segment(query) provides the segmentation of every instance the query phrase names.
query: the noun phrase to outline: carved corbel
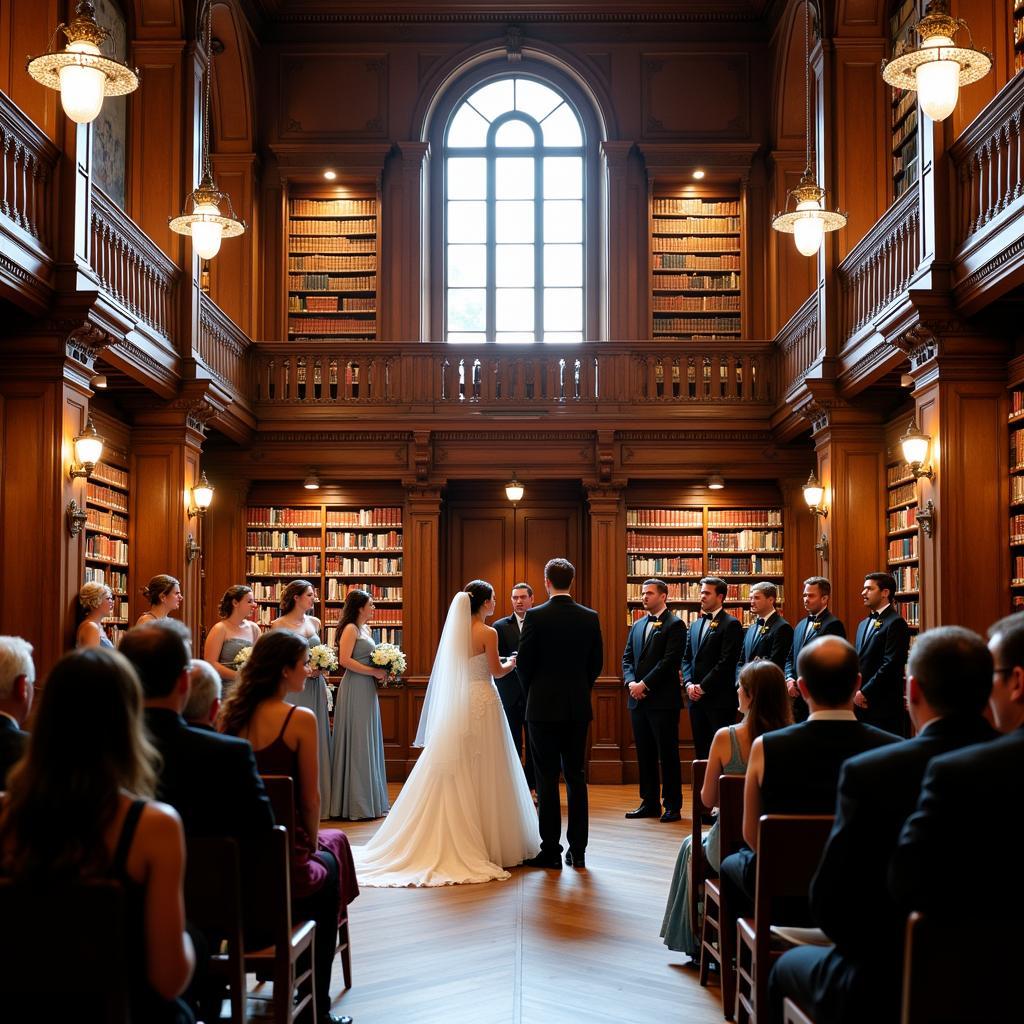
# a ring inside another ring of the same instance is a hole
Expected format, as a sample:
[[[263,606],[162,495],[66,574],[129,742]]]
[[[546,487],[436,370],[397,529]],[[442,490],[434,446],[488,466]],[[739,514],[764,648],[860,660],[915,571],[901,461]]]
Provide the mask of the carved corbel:
[[[85,321],[70,331],[65,340],[65,352],[69,357],[74,359],[90,370],[94,368],[95,361],[115,340],[110,334],[98,327],[90,321]]]
[[[522,62],[522,53],[524,34],[522,27],[516,24],[509,24],[506,26],[505,39],[505,44],[507,60],[509,64],[516,64]]]
[[[415,431],[413,435],[413,462],[416,484],[425,484],[429,479],[432,466],[431,450],[432,448],[430,431]]]
[[[890,345],[905,354],[908,358],[912,372],[938,356],[939,336],[943,328],[953,327],[952,324],[933,325],[920,322],[894,337],[887,340]]]

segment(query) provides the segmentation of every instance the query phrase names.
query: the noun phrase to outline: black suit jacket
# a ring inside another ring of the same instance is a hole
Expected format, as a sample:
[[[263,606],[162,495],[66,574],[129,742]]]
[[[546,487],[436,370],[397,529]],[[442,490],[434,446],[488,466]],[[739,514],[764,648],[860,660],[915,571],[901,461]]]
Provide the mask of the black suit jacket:
[[[878,628],[870,617],[862,620],[858,627],[856,643],[862,679],[861,690],[869,705],[869,714],[892,717],[902,714],[904,706],[904,675],[910,642],[910,627],[890,603],[883,613]]]
[[[603,664],[603,646],[599,620],[596,612],[575,602],[568,595],[555,597],[526,613],[520,642],[517,669],[527,696],[526,722],[551,722],[588,721],[592,720],[591,691]]]
[[[631,710],[641,703],[651,709],[679,709],[682,705],[679,671],[685,643],[685,626],[681,619],[666,608],[659,617],[659,625],[653,626],[644,644],[644,635],[647,625],[647,615],[634,623],[627,639],[622,659],[623,678],[626,684],[634,681],[645,683],[650,693],[639,702],[629,695],[628,706]]]
[[[787,679],[798,679],[798,672],[797,668],[799,654],[808,642],[823,636],[832,635],[846,639],[846,632],[844,624],[827,609],[819,618],[820,625],[808,636],[807,627],[810,616],[802,619],[793,629],[793,641],[784,668],[784,674]]]
[[[698,643],[701,633],[701,618],[696,619],[688,628],[682,667],[684,684],[694,683],[701,686],[704,696],[699,701],[718,708],[736,708],[738,704],[735,689],[736,667],[740,654],[743,636],[742,624],[721,608],[713,620],[715,629],[705,626],[703,640]]]
[[[947,919],[975,917],[1012,919],[1024,913],[1024,889],[1014,870],[1019,857],[1020,808],[1024,807],[1024,725],[1013,732],[988,742],[934,758],[927,767],[915,813],[906,821],[890,864],[889,877],[890,892],[902,909],[930,912]],[[992,898],[977,898],[976,889],[979,864],[987,865],[992,874]],[[961,847],[967,850],[966,862],[950,860]],[[971,822],[980,822],[980,829],[972,831]]]
[[[744,638],[739,661],[737,665],[736,678],[744,665],[757,659],[766,659],[775,663],[780,669],[784,669],[793,643],[793,627],[776,611],[764,627],[757,627],[756,619],[747,629]],[[761,633],[762,628],[766,631]]]
[[[214,837],[247,838],[271,829],[274,824],[273,813],[249,743],[245,740],[191,727],[175,712],[159,708],[146,708],[146,725],[164,761],[158,780],[157,798],[173,806],[181,816],[186,837]]]
[[[512,614],[493,623],[498,639],[498,656],[505,658],[518,651],[521,634],[516,616]],[[504,707],[508,710],[521,705],[525,706],[525,692],[516,669],[502,677],[494,680]]]
[[[887,870],[903,825],[916,806],[926,768],[931,758],[966,746],[991,740],[996,734],[983,717],[977,716],[950,716],[933,721],[915,738],[853,757],[843,765],[839,780],[835,823],[810,890],[813,917],[835,943],[840,954],[861,963],[875,961],[884,969],[886,965],[898,972],[902,963],[906,914],[887,894]]]
[[[13,721],[5,715],[0,715],[0,790],[5,789],[7,772],[21,757],[27,746],[29,738],[29,733],[21,730]]]

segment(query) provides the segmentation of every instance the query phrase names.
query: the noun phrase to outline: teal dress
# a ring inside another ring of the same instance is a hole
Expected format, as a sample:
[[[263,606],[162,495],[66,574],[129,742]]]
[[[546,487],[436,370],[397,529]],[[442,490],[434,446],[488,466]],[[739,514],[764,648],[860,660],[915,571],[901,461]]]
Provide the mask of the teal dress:
[[[321,673],[307,677],[302,691],[286,694],[285,700],[294,705],[310,709],[315,713],[317,720],[319,778],[321,815],[323,816],[330,805],[331,795],[331,739],[327,684]],[[314,633],[307,641],[310,649],[322,643],[319,634]]]
[[[677,857],[660,934],[667,946],[674,951],[686,953],[695,960],[699,953],[700,937],[692,934],[689,902],[691,878],[690,866],[692,834],[684,837]],[[722,774],[745,775],[746,767],[736,735],[735,726],[729,726],[729,735],[731,747],[730,760],[723,766]],[[717,872],[720,867],[719,838],[719,824],[717,819],[703,841],[705,856],[712,869]]]
[[[376,682],[372,676],[347,669],[337,688],[334,720],[330,817],[353,820],[377,818],[386,814],[389,809],[382,730]],[[375,643],[364,635],[359,635],[352,650],[352,659],[369,666]]]

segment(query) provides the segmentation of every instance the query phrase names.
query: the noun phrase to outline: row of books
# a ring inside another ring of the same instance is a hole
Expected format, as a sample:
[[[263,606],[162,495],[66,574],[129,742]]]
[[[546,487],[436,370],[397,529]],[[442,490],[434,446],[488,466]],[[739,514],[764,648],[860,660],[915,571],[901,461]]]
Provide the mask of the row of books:
[[[90,479],[100,483],[105,483],[125,490],[129,489],[129,472],[106,463],[100,462],[95,468]]]
[[[248,531],[246,537],[246,546],[248,550],[255,549],[293,550],[304,549],[320,550],[320,538],[316,534],[308,533],[298,533],[294,531]]]
[[[701,528],[703,524],[703,511],[699,509],[628,509],[626,515],[626,526],[676,526]]]
[[[292,238],[302,235],[326,236],[331,237],[359,234],[375,234],[377,230],[377,222],[375,218],[347,219],[345,221],[312,219],[302,220],[293,216],[289,223],[289,233]]]
[[[888,495],[889,509],[896,506],[916,502],[916,487],[914,483],[908,483],[891,489]]]
[[[685,583],[673,583],[665,581],[668,585],[669,589],[668,599],[670,603],[675,601],[698,602],[700,595],[700,581]],[[726,600],[730,601],[745,600],[749,599],[752,582],[741,584],[728,584]],[[642,583],[627,583],[627,600],[631,602],[641,601]],[[778,583],[778,603],[783,601],[783,586]]]
[[[401,647],[403,642],[403,631],[401,627],[379,626],[370,625],[369,630],[375,644],[388,643]],[[326,634],[326,643],[336,648],[340,631],[337,626],[327,627]]]
[[[343,277],[324,274],[293,274],[288,274],[288,285],[290,289],[310,291],[334,291],[343,292],[376,291],[376,275]]]
[[[1012,543],[1024,543],[1024,514],[1017,514],[1010,517],[1010,535]]]
[[[1014,503],[1024,503],[1024,476],[1015,476],[1010,478],[1011,488],[1011,501]]]
[[[740,248],[738,237],[713,235],[709,236],[657,236],[653,243],[654,251],[659,252],[692,252],[725,253],[734,252]]]
[[[713,271],[719,271],[740,270],[740,257],[736,255],[707,256],[688,254],[666,253],[653,253],[652,258],[652,265],[654,269],[667,269]]]
[[[657,278],[655,285],[658,289],[675,289],[687,291],[739,289],[740,285],[739,275],[734,272],[726,274],[710,274],[700,275],[692,274],[662,275]]]
[[[363,549],[388,549],[401,548],[403,544],[403,533],[393,530],[386,532],[378,533],[362,532],[328,532],[326,536],[326,546],[330,548]]]
[[[920,588],[920,570],[918,566],[914,565],[908,565],[904,566],[894,566],[889,570],[895,579],[898,591],[902,593],[911,592],[917,592]]]
[[[738,234],[740,230],[740,217],[688,217],[667,220],[653,219],[653,232],[658,233],[684,233],[688,232],[725,234],[730,233]]]
[[[289,316],[288,323],[289,334],[312,335],[361,335],[374,334],[376,330],[376,320],[353,317],[297,319]]]
[[[915,106],[917,98],[915,90],[903,91],[894,105],[892,116],[892,120],[893,126],[897,124],[909,110]]]
[[[1010,459],[1011,467],[1018,467],[1024,464],[1024,430],[1019,430],[1011,433],[1010,438]]]
[[[327,527],[348,526],[364,526],[368,527],[387,526],[402,526],[402,507],[388,506],[382,506],[352,510],[327,510]]]
[[[637,575],[658,576],[663,575],[682,576],[700,576],[703,572],[703,558],[688,558],[668,556],[656,557],[646,557],[634,555],[627,555],[626,566],[628,575]]]
[[[292,574],[298,576],[319,575],[320,567],[320,555],[301,556],[295,555],[283,555],[253,554],[248,557],[246,571],[247,575],[281,575]]]
[[[906,537],[890,540],[888,546],[888,559],[892,561],[918,558],[918,539],[917,535],[910,535]]]
[[[761,550],[782,550],[783,544],[783,535],[781,531],[771,530],[744,529],[738,532],[722,532],[708,530],[708,548],[716,550],[736,551]]]
[[[103,584],[109,587],[116,594],[126,594],[128,583],[127,572],[94,566],[85,566],[84,571],[84,582],[93,582]]]
[[[784,571],[784,562],[782,558],[776,558],[759,555],[752,555],[744,557],[731,557],[709,556],[709,575],[738,575],[781,576]]]
[[[712,311],[740,311],[740,295],[725,294],[695,297],[657,295],[653,295],[653,311],[682,311],[689,312]]]
[[[290,254],[376,253],[376,238],[358,238],[336,237],[321,238],[292,236],[289,240],[288,249]]]
[[[103,623],[127,621],[129,612],[127,595],[115,595],[113,601],[113,606],[110,615],[102,621]]]
[[[915,599],[913,600],[900,600],[898,603],[899,610],[910,627],[915,628],[920,628],[920,601]]]
[[[917,112],[915,108],[907,117],[894,133],[892,143],[894,149],[902,145],[909,135],[917,130]]]
[[[628,552],[681,552],[690,551],[701,552],[703,547],[703,539],[701,533],[655,534],[647,533],[637,533],[627,529],[626,538],[626,546]]]
[[[907,139],[900,153],[893,156],[893,175],[894,177],[900,174],[912,164],[916,163],[918,150],[917,137],[915,133],[911,138]]]
[[[344,582],[334,578],[327,579],[326,600],[331,601],[343,601],[348,593],[354,590],[361,590],[370,594],[374,601],[390,601],[399,602],[403,600],[403,588],[399,586],[384,586],[367,582],[354,583],[350,582]]]
[[[124,517],[115,513],[105,511],[97,508],[87,507],[85,511],[87,516],[86,525],[89,530],[101,530],[127,537],[128,529],[128,520]]]
[[[916,522],[917,506],[897,510],[889,513],[887,519],[887,528],[889,532],[893,532],[904,529],[908,529],[916,526]]]
[[[110,506],[121,511],[128,512],[127,495],[118,490],[94,483],[90,480],[86,487],[86,502],[96,501]]]
[[[292,200],[290,213],[293,218],[308,217],[357,217],[376,216],[376,199],[338,199],[328,200],[296,198]]]
[[[908,27],[906,23],[910,18],[918,13],[918,0],[905,0],[893,13],[890,18],[890,35],[895,43]]]
[[[306,255],[304,256],[288,256],[288,272],[372,271],[376,270],[376,255]]]
[[[709,526],[723,527],[736,526],[782,526],[782,511],[778,509],[747,509],[709,510],[708,515]]]
[[[306,296],[291,294],[288,299],[288,312],[376,312],[376,296],[344,297],[329,295],[310,295]]]
[[[1012,578],[1015,583],[1024,580],[1024,556],[1014,556],[1013,561],[1013,569]]]
[[[739,216],[739,204],[737,200],[725,201],[716,201],[693,198],[682,199],[666,198],[654,198],[652,202],[652,211],[654,215],[719,216]]]
[[[657,317],[654,322],[655,331],[687,332],[694,331],[723,332],[740,332],[740,318],[719,317],[709,318],[697,318]]]
[[[108,638],[113,644],[115,648],[119,647],[122,640],[128,630],[128,624],[106,624],[104,628]]]
[[[249,507],[247,517],[249,526],[279,525],[288,526],[321,527],[321,511],[318,506],[311,507]]]
[[[348,557],[328,556],[326,560],[326,573],[342,575],[364,574],[373,575],[402,575],[402,560],[400,556],[392,557],[357,558]]]
[[[909,464],[905,463],[888,466],[886,471],[887,479],[887,484],[891,486],[905,480],[912,479],[912,473]]]
[[[402,608],[375,608],[369,626],[402,626]],[[324,625],[336,625],[341,621],[342,606],[333,606],[324,611]]]
[[[96,558],[126,564],[128,560],[128,545],[126,541],[107,536],[103,534],[87,534],[85,542],[85,557],[90,558]]]

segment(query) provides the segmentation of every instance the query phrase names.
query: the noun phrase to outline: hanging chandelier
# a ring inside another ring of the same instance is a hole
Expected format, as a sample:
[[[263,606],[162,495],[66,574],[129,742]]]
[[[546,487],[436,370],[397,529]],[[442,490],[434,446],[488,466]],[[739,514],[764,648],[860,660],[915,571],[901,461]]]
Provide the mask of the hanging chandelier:
[[[210,95],[212,75],[212,2],[207,7],[204,34],[205,51],[207,55],[207,64],[203,78],[201,158],[202,174],[200,183],[187,198],[182,214],[168,221],[170,229],[178,234],[191,235],[195,254],[205,260],[210,260],[219,252],[222,239],[240,236],[246,229],[245,222],[236,216],[229,194],[218,189],[211,170],[209,134],[210,114]]]
[[[975,48],[969,28],[964,20],[950,16],[948,0],[930,0],[923,16],[914,28],[921,41],[918,47],[908,46],[905,40],[897,46],[893,59],[882,63],[882,79],[893,88],[918,91],[922,111],[933,121],[942,121],[955,109],[960,86],[971,84],[986,76],[992,68],[992,57],[990,53]],[[960,29],[966,29],[970,45],[966,47],[957,46],[954,40]]]
[[[820,249],[825,233],[845,227],[848,219],[843,212],[826,210],[825,205],[826,190],[818,184],[812,167],[810,133],[810,72],[809,49],[809,0],[805,0],[804,8],[805,76],[805,169],[797,186],[787,192],[785,209],[772,218],[772,228],[780,232],[793,234],[796,247],[800,253],[806,256],[813,256]]]
[[[40,84],[60,92],[62,106],[67,116],[79,124],[89,124],[99,115],[105,97],[127,95],[139,87],[139,71],[119,61],[102,55],[100,48],[110,35],[109,31],[96,23],[94,4],[88,0],[79,0],[76,6],[75,19],[69,24],[59,24],[51,40],[51,52],[29,59],[26,66],[28,74]],[[68,42],[63,51],[52,51],[58,32],[63,32]]]

